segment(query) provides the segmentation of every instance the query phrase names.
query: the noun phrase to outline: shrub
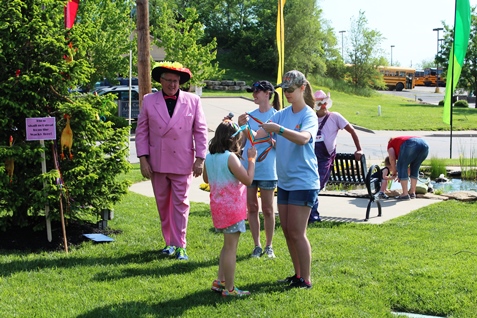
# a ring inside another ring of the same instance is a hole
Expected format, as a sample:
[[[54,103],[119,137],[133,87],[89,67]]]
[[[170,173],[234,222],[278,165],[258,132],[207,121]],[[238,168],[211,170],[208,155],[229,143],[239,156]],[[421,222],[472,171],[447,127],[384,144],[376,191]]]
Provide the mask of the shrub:
[[[21,226],[36,224],[38,217],[44,216],[44,208],[48,206],[52,220],[59,219],[61,203],[67,217],[89,220],[105,208],[111,208],[127,191],[128,181],[117,181],[116,176],[128,170],[130,166],[127,160],[129,149],[127,128],[113,129],[113,124],[99,120],[100,115],[110,116],[108,100],[98,96],[88,95],[78,98],[68,93],[68,88],[76,86],[91,74],[92,68],[85,57],[86,51],[83,37],[72,30],[64,31],[64,1],[52,0],[47,2],[31,1],[27,5],[21,1],[5,1],[0,3],[0,19],[3,23],[0,33],[0,103],[2,114],[0,118],[0,162],[14,162],[13,177],[6,174],[4,166],[0,170],[0,230],[13,224]],[[56,117],[56,140],[44,140],[44,147],[39,141],[27,141],[25,118]],[[70,126],[73,133],[72,157],[65,153],[67,159],[61,160],[61,135],[66,124],[65,115],[70,115]],[[42,173],[43,156],[47,173]]]
[[[469,105],[467,101],[468,100],[459,100],[454,103],[454,107],[458,107],[467,108],[469,107]]]

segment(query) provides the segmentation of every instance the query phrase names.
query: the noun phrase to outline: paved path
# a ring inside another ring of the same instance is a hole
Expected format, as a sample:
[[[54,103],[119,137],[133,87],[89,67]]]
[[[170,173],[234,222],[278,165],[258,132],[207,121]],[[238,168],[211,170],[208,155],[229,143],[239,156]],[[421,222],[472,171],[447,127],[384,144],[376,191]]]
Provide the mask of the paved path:
[[[323,220],[347,222],[364,222],[367,206],[369,199],[354,197],[345,197],[325,196],[319,195],[319,209]],[[379,224],[394,218],[398,217],[425,206],[439,202],[438,200],[419,198],[406,201],[399,201],[392,199],[382,200],[382,217],[377,217],[378,210],[375,203],[371,206],[370,219],[365,223],[375,224]],[[209,203],[209,192],[204,191],[199,188],[200,184],[203,183],[202,177],[194,178],[191,187],[189,198],[191,202],[196,202]],[[134,184],[130,188],[131,191],[150,197],[154,197],[150,180]],[[274,210],[278,211],[275,199],[274,204]]]

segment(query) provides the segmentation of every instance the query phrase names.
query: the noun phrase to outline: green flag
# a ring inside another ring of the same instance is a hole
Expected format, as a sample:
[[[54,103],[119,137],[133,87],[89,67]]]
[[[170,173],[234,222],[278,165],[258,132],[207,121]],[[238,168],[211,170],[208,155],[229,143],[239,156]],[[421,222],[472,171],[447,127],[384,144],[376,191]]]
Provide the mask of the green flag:
[[[444,101],[443,122],[450,125],[451,103],[452,96],[458,82],[461,72],[467,50],[470,33],[471,16],[471,12],[469,0],[456,0],[454,34],[454,41],[450,52],[447,72],[446,81],[446,92]]]

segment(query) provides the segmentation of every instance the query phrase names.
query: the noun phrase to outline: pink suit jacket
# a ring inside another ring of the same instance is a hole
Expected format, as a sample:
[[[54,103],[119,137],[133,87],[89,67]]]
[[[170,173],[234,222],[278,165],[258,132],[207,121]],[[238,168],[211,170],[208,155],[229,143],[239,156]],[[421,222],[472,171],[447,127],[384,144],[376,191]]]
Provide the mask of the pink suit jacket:
[[[144,95],[142,108],[138,117],[136,132],[136,151],[138,157],[149,156],[149,163],[154,172],[180,174],[188,175],[192,173],[195,157],[205,158],[207,150],[207,126],[205,116],[201,105],[200,96],[180,90],[172,118],[169,115],[162,91]]]

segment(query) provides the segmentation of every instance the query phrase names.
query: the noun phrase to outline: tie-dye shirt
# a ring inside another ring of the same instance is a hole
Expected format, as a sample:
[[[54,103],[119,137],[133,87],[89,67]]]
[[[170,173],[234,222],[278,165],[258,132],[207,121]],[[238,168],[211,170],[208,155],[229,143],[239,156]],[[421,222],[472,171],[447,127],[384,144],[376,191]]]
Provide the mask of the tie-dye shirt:
[[[224,153],[207,154],[205,162],[208,179],[210,187],[210,206],[213,223],[215,228],[220,229],[226,228],[245,219],[247,215],[246,188],[230,171],[228,165],[229,156],[234,154],[228,151]]]

